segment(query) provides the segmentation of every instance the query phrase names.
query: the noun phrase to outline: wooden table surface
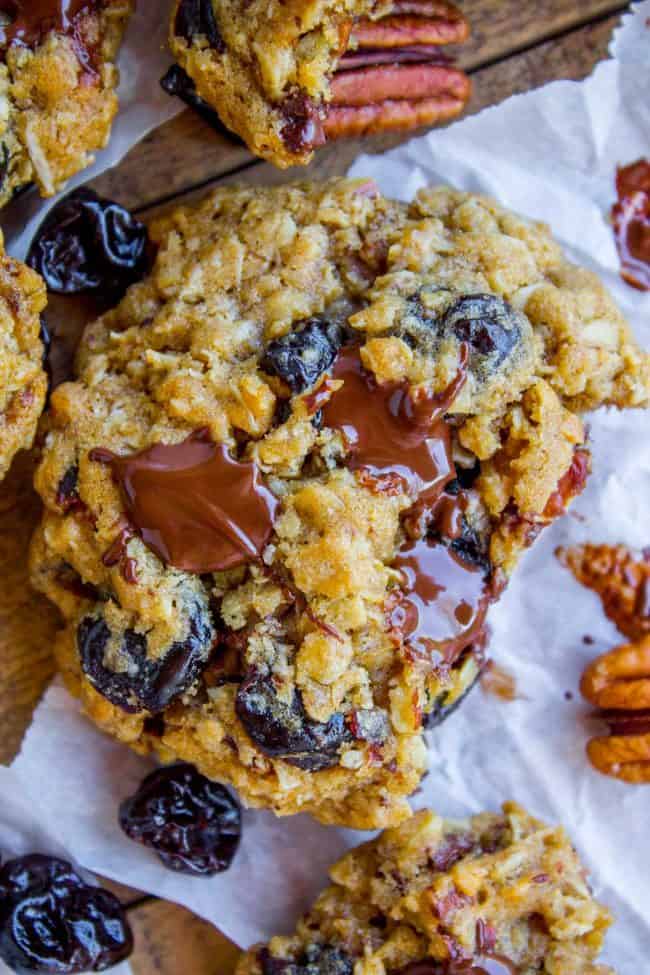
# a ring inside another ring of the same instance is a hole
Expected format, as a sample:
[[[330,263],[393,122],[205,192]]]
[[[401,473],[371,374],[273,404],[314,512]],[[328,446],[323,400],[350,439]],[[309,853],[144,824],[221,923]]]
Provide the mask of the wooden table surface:
[[[457,51],[458,63],[473,76],[474,94],[465,114],[472,114],[503,99],[557,79],[582,79],[605,56],[613,29],[629,5],[615,0],[458,0],[472,26],[472,39]],[[304,177],[320,179],[343,174],[359,151],[379,152],[400,143],[395,135],[338,143],[322,149],[308,170],[279,171],[251,156],[247,150],[213,131],[191,111],[184,112],[143,139],[115,169],[99,177],[93,185],[99,191],[146,216],[199,194],[221,182],[276,183]],[[52,674],[51,646],[57,613],[31,594],[27,583],[26,546],[40,506],[28,483],[33,460],[26,455],[19,457],[0,491],[0,578],[8,598],[0,601],[0,761],[8,762],[14,757],[34,707]],[[111,885],[127,903],[137,941],[132,963],[135,975],[180,975],[229,975],[239,951],[213,928],[176,905]]]

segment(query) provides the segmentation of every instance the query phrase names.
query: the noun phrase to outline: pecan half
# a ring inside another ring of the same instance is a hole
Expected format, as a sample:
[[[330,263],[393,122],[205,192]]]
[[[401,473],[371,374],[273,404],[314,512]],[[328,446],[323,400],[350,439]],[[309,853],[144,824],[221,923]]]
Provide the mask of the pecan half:
[[[632,732],[622,735],[613,731],[609,736],[595,737],[587,743],[587,753],[591,763],[601,773],[632,784],[641,784],[650,782],[650,711],[645,716],[644,732]]]
[[[353,25],[346,52],[341,57],[331,84],[331,101],[327,107],[323,124],[326,137],[330,139],[398,129],[406,130],[451,119],[461,112],[470,96],[472,84],[464,73],[450,65],[450,59],[441,54],[440,46],[465,40],[470,29],[463,16],[453,5],[435,0],[380,0],[371,16]]]
[[[587,744],[587,754],[592,764],[600,772],[630,783],[650,782],[650,635],[639,642],[621,646],[598,657],[586,668],[581,679],[580,690],[586,700],[600,709],[593,715],[608,724],[609,735],[593,737]]]
[[[624,711],[637,711],[650,708],[650,635],[638,642],[621,646],[598,657],[588,665],[582,676],[580,690],[585,699],[600,709],[616,709]]]
[[[646,551],[637,559],[628,548],[622,545],[613,546],[586,544],[569,548],[559,548],[556,553],[564,565],[569,568],[578,582],[597,593],[601,600],[605,614],[629,640],[638,641],[650,633],[650,551]]]

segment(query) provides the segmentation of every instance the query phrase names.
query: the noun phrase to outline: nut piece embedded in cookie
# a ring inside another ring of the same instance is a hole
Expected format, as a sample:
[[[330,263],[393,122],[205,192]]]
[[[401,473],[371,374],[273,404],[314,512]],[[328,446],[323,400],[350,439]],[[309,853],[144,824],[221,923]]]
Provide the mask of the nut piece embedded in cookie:
[[[246,803],[284,815],[307,811],[324,821],[365,828],[395,824],[409,815],[407,800],[426,768],[423,730],[448,717],[476,683],[485,664],[486,617],[526,546],[580,493],[590,468],[582,423],[575,410],[581,388],[590,388],[589,402],[639,402],[646,363],[622,320],[609,313],[616,337],[591,358],[590,313],[600,314],[598,285],[567,264],[546,228],[517,217],[488,199],[444,189],[422,191],[411,205],[385,199],[368,180],[220,190],[193,209],[180,209],[150,226],[156,257],[149,274],[130,288],[119,305],[88,326],[77,354],[77,379],[54,390],[36,482],[46,510],[32,545],[32,582],[58,605],[66,622],[55,649],[67,684],[99,727],[140,751],[190,762],[205,776],[234,785]],[[560,362],[562,340],[578,362],[568,394]],[[621,347],[628,365],[623,387]]]
[[[330,869],[332,884],[323,891],[289,936],[275,936],[265,945],[255,945],[240,959],[235,975],[353,975],[368,975],[380,971],[395,975],[513,975],[543,971],[555,975],[614,975],[613,970],[596,962],[611,918],[609,911],[592,898],[584,868],[564,831],[539,822],[514,803],[506,803],[501,814],[482,813],[465,820],[445,820],[426,810],[351,851]]]
[[[407,130],[448,120],[461,112],[470,96],[470,80],[441,53],[442,46],[466,40],[469,26],[460,11],[450,3],[427,0],[353,0],[347,3],[325,5],[317,0],[305,0],[288,10],[284,3],[234,0],[176,0],[170,28],[170,47],[193,88],[192,94],[216,110],[226,126],[242,137],[252,151],[281,167],[308,163],[315,149],[334,138],[399,129]]]
[[[114,64],[125,27],[134,5],[132,0],[40,0],[14,0],[0,4],[0,94],[4,107],[0,124],[0,205],[4,204],[24,185],[35,182],[43,196],[51,196],[60,189],[69,177],[92,163],[94,152],[106,146],[117,107],[118,72]]]
[[[4,254],[2,236],[0,232],[0,479],[5,475],[17,450],[31,448],[39,417],[44,405],[47,389],[47,379],[43,366],[44,347],[41,338],[40,316],[46,305],[46,293],[44,283],[36,273],[20,262]]]

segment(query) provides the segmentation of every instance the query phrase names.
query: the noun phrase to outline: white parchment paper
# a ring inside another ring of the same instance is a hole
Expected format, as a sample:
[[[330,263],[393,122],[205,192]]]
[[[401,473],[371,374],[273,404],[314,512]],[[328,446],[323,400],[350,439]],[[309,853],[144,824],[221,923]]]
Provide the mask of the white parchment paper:
[[[650,850],[646,827],[650,788],[629,786],[598,775],[587,763],[583,748],[589,735],[587,711],[576,689],[586,661],[622,640],[603,614],[596,596],[581,588],[553,557],[555,546],[583,541],[620,541],[636,547],[650,543],[650,439],[647,413],[598,411],[590,419],[595,471],[585,492],[567,516],[548,530],[524,559],[500,603],[492,610],[492,656],[516,676],[520,699],[510,704],[476,691],[468,703],[430,737],[430,771],[414,801],[453,816],[499,806],[505,798],[515,798],[540,817],[565,824],[590,867],[596,892],[617,914],[604,957],[623,975],[639,975],[650,968]],[[63,688],[55,683],[39,707],[20,754],[11,768],[0,768],[0,849],[19,853],[37,847],[66,853],[88,869],[188,906],[243,945],[293,927],[294,919],[321,887],[328,863],[364,834],[322,827],[303,816],[281,821],[266,813],[245,812],[243,841],[231,870],[210,880],[192,879],[166,871],[151,854],[123,837],[116,823],[117,803],[134,789],[150,764],[100,734],[87,723]],[[384,191],[407,199],[422,184],[438,180],[489,193],[523,213],[549,221],[574,258],[600,272],[629,316],[641,343],[650,348],[650,297],[622,283],[607,214],[613,200],[615,167],[650,154],[650,28],[650,0],[645,0],[628,16],[613,48],[616,58],[604,63],[583,83],[559,82],[507,102],[379,157],[363,157],[353,165],[354,175],[372,175]],[[586,633],[596,640],[592,647],[581,642]]]
[[[63,195],[115,165],[151,130],[181,111],[185,107],[180,100],[165,93],[159,85],[159,80],[173,61],[166,46],[171,0],[137,0],[136,10],[129,23],[117,62],[120,73],[120,82],[118,90],[119,112],[114,122],[109,143],[106,148],[96,154],[94,163],[69,180],[61,194],[47,200],[41,199],[35,188],[3,209],[0,220],[7,251],[17,258],[23,259],[36,229],[50,208]]]

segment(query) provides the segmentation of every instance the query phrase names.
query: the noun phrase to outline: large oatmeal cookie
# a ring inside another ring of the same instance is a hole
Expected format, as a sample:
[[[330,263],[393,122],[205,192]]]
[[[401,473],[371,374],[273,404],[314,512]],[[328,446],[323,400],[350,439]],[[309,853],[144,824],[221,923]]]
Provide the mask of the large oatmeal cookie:
[[[125,26],[133,7],[133,0],[47,0],[37,3],[26,0],[5,0],[0,6],[0,205],[5,204],[20,187],[35,181],[43,196],[51,196],[62,187],[67,179],[93,161],[93,152],[106,146],[117,107],[116,89],[119,75],[114,63]]]
[[[36,273],[20,262],[4,254],[2,235],[0,231],[0,480],[5,475],[17,450],[31,447],[38,419],[43,409],[47,390],[47,378],[43,368],[43,346],[40,335],[40,314],[46,305],[46,293],[44,283]]]
[[[444,718],[476,680],[481,667],[485,614],[522,550],[582,487],[589,468],[582,424],[575,409],[606,403],[641,405],[648,397],[648,361],[634,344],[624,321],[596,280],[567,265],[547,231],[476,197],[443,189],[423,191],[410,206],[385,200],[367,180],[219,191],[195,209],[179,209],[150,228],[158,251],[150,277],[132,287],[118,307],[88,326],[78,354],[78,380],[54,391],[37,485],[47,510],[33,543],[33,580],[66,617],[57,652],[67,683],[99,726],[139,750],[191,761],[209,776],[235,784],[245,801],[286,814],[308,809],[322,820],[367,827],[400,821],[426,762],[421,729]]]
[[[445,820],[429,811],[418,812],[410,820],[349,852],[330,870],[332,885],[325,889],[299,922],[293,935],[273,937],[268,945],[251,948],[240,960],[235,975],[373,975],[594,975],[614,975],[610,967],[595,962],[612,915],[591,896],[584,869],[564,830],[539,823],[514,803],[505,803],[502,814],[483,813],[463,821]]]

